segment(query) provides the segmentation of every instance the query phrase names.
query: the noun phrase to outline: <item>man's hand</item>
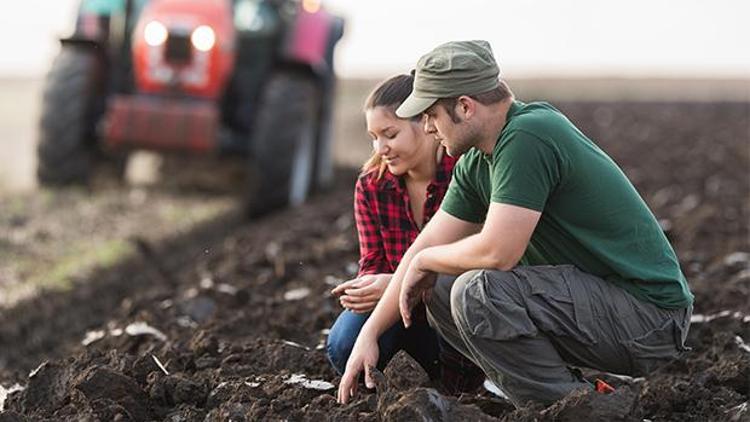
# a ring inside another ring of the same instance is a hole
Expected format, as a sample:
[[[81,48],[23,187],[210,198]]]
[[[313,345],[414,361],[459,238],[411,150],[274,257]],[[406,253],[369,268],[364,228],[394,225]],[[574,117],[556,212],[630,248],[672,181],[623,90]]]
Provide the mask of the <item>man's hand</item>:
[[[370,337],[365,333],[360,332],[347,362],[346,369],[341,379],[338,391],[338,402],[345,405],[351,397],[356,395],[357,391],[359,374],[364,370],[365,374],[365,385],[369,388],[375,388],[375,383],[371,373],[371,369],[376,367],[379,356],[379,350],[377,340]]]
[[[343,307],[355,313],[364,313],[372,310],[382,296],[387,286],[391,279],[392,274],[377,274],[375,275],[365,275],[358,278],[347,281],[338,286],[331,291],[332,294],[339,297],[340,302]]]
[[[403,322],[406,328],[410,327],[411,323],[411,311],[417,304],[428,296],[435,283],[437,278],[437,274],[433,272],[425,270],[420,267],[420,254],[416,254],[403,278],[399,298],[399,308]]]

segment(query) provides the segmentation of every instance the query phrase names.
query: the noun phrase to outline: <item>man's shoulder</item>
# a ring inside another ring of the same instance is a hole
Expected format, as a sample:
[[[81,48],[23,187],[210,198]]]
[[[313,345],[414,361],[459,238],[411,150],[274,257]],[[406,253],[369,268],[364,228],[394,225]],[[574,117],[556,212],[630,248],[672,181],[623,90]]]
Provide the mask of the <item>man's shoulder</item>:
[[[470,168],[474,167],[479,164],[482,159],[483,153],[476,148],[471,148],[461,155],[456,161],[455,166],[454,173],[462,171],[465,171]]]
[[[509,133],[522,131],[537,135],[547,132],[552,129],[557,129],[561,124],[566,125],[570,124],[569,120],[556,108],[547,102],[532,102],[530,103],[521,103],[520,106],[509,121],[504,132]]]

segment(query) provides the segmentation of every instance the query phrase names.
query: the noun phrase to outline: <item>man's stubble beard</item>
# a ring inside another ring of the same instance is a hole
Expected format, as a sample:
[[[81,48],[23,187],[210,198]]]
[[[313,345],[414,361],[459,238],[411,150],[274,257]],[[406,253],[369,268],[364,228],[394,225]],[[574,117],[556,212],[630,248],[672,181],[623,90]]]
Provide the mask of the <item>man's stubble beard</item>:
[[[446,150],[450,156],[455,157],[463,154],[476,145],[479,141],[479,132],[478,128],[468,124],[463,120],[456,123],[457,129],[455,132],[455,141],[451,143],[452,145],[447,147]]]

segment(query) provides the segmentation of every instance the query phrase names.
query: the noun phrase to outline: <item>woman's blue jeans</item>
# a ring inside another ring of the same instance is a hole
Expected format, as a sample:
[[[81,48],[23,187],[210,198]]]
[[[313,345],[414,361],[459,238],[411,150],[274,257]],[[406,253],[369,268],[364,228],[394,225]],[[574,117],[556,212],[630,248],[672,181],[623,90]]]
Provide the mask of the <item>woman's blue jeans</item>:
[[[409,329],[404,328],[403,323],[399,321],[381,335],[378,341],[379,349],[379,359],[377,368],[382,371],[393,356],[400,350],[404,350],[421,365],[431,379],[436,379],[439,375],[439,351],[438,336],[424,318],[417,318]],[[327,352],[329,360],[339,374],[343,374],[346,368],[346,364],[358,335],[370,313],[360,314],[345,309],[336,320],[330,331],[327,342]]]

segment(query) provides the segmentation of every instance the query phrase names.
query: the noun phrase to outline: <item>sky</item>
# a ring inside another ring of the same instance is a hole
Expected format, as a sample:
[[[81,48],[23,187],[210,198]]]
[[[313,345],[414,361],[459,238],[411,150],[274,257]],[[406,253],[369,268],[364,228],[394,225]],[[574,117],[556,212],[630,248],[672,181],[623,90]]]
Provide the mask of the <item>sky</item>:
[[[557,77],[561,76],[750,78],[750,26],[745,23],[750,13],[750,0],[634,0],[617,2],[601,0],[465,0],[456,1],[436,0],[324,0],[324,5],[347,19],[346,33],[336,53],[337,69],[342,77],[375,77],[409,70],[421,55],[442,42],[459,39],[485,39],[491,42],[504,77]],[[56,38],[72,28],[77,0],[24,0],[12,2],[0,17],[0,76],[40,76],[45,72],[59,47]]]

